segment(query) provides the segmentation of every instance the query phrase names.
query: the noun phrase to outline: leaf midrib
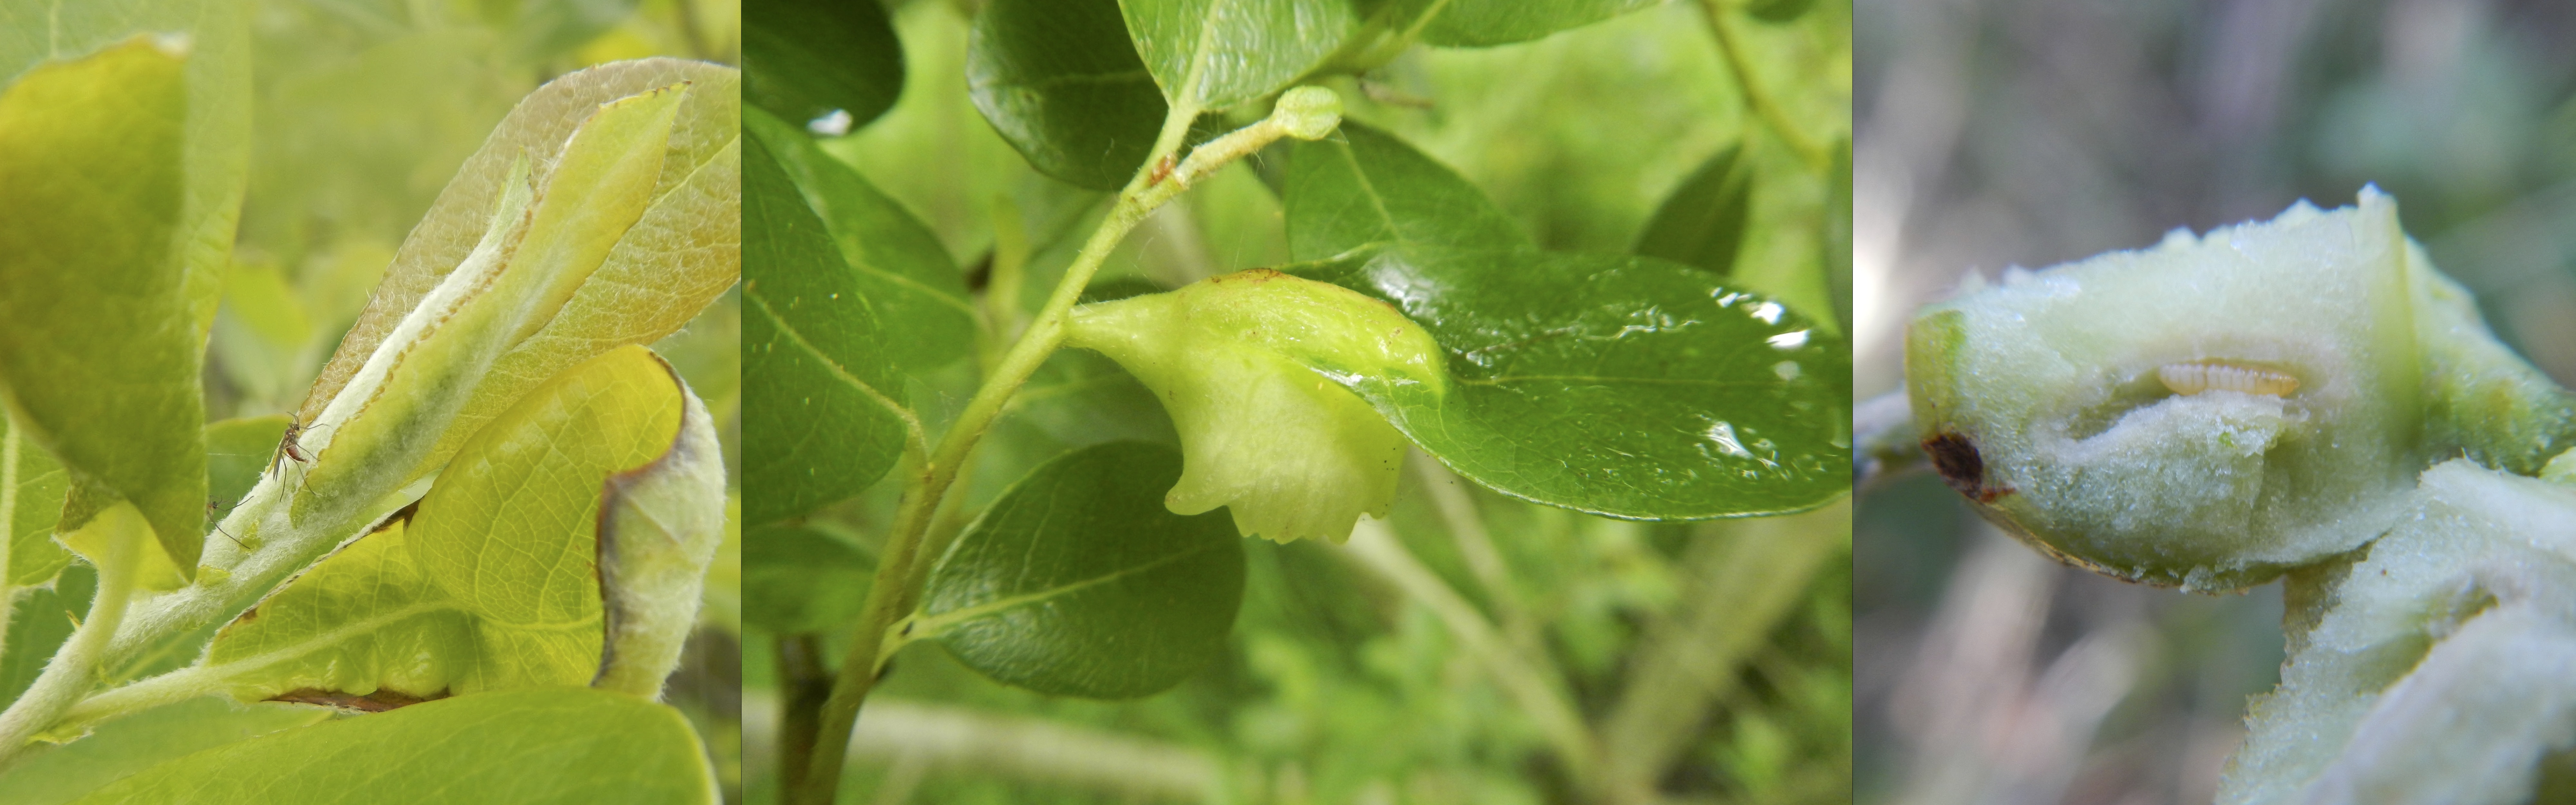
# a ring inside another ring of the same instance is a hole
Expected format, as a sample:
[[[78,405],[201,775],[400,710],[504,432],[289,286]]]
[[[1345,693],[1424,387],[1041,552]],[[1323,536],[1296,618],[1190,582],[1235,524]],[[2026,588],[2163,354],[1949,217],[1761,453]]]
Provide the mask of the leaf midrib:
[[[914,623],[920,634],[915,639],[927,639],[939,636],[949,627],[1018,607],[1061,597],[1147,571],[1214,549],[1216,543],[1205,542],[1195,547],[1088,579],[1019,595],[1005,597],[981,604],[922,617]]]
[[[840,363],[827,355],[803,336],[799,330],[767,303],[764,296],[754,290],[754,286],[746,285],[744,298],[753,304],[779,328],[795,345],[825,366],[833,376],[864,394],[873,402],[906,421],[911,420],[911,412],[868,383],[854,376]]]

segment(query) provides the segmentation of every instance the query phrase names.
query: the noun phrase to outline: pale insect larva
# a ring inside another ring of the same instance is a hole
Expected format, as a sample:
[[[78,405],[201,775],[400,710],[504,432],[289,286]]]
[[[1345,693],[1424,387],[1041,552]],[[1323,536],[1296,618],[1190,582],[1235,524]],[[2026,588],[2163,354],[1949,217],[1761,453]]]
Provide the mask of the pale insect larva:
[[[2176,394],[2192,395],[2211,390],[2225,390],[2257,395],[2286,396],[2296,391],[2301,383],[2296,377],[2276,370],[2224,361],[2204,360],[2198,361],[2164,364],[2156,372],[2165,387]]]

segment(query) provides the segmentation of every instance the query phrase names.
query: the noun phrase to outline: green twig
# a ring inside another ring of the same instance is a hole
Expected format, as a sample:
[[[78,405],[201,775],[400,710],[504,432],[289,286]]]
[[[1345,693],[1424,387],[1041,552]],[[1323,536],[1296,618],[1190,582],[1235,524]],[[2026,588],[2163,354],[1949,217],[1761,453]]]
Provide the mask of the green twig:
[[[28,689],[4,712],[0,712],[0,770],[18,760],[35,735],[53,725],[97,683],[99,659],[122,621],[134,592],[133,577],[151,531],[138,514],[131,515],[132,522],[104,524],[109,530],[103,555],[99,560],[99,584],[88,615]],[[98,517],[123,517],[110,511]]]
[[[1069,267],[1045,305],[993,367],[932,454],[910,474],[855,635],[819,719],[817,742],[805,787],[793,793],[796,803],[830,803],[835,795],[857,714],[887,657],[886,644],[903,636],[889,633],[916,606],[921,584],[917,566],[924,540],[964,462],[1016,392],[1062,342],[1067,318],[1090,280],[1120,241],[1150,213],[1217,169],[1288,135],[1312,140],[1328,133],[1339,122],[1339,102],[1327,91],[1303,87],[1284,96],[1270,117],[1201,145],[1174,165],[1191,124],[1202,110],[1187,104],[1174,104],[1150,155]]]
[[[1743,54],[1743,49],[1721,0],[1700,0],[1701,4],[1718,48],[1748,107],[1771,128],[1782,141],[1816,172],[1830,170],[1830,155],[1820,146],[1805,137],[1760,85]]]

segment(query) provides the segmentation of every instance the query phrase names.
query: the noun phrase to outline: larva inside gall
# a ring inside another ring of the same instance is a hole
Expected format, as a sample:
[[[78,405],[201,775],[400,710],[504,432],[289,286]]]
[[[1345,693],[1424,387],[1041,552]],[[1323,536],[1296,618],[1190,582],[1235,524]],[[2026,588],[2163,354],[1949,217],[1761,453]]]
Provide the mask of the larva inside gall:
[[[2286,396],[2296,391],[2300,384],[2296,377],[2275,370],[2223,361],[2204,360],[2163,365],[2157,370],[2158,377],[2165,387],[2176,394],[2192,395],[2211,390],[2225,390],[2258,395]]]

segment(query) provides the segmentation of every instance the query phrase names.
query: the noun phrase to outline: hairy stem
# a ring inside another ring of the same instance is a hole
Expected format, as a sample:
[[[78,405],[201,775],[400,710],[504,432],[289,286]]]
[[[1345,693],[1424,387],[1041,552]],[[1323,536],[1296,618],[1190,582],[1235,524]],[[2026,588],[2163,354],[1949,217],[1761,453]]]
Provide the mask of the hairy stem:
[[[1013,394],[1061,343],[1064,320],[1082,291],[1120,239],[1150,210],[1143,190],[1151,167],[1176,152],[1195,111],[1175,108],[1152,155],[1074,260],[1047,303],[988,373],[987,378],[928,459],[909,478],[860,619],[860,625],[817,720],[817,738],[804,786],[794,792],[799,803],[833,802],[858,709],[875,681],[881,662],[879,651],[888,628],[913,607],[919,593],[915,564],[923,538],[960,466]]]
[[[1760,85],[1743,53],[1743,48],[1722,0],[1699,0],[1723,58],[1741,91],[1747,106],[1793,151],[1815,171],[1824,172],[1830,168],[1830,157],[1822,147],[1807,139],[1789,119],[1786,114]]]
[[[99,583],[89,614],[29,688],[0,716],[0,769],[4,769],[20,758],[34,736],[52,725],[97,683],[100,658],[123,619],[134,592],[133,577],[150,530],[135,516],[131,525],[112,525],[99,569]]]

